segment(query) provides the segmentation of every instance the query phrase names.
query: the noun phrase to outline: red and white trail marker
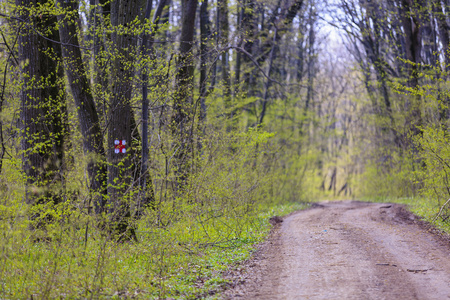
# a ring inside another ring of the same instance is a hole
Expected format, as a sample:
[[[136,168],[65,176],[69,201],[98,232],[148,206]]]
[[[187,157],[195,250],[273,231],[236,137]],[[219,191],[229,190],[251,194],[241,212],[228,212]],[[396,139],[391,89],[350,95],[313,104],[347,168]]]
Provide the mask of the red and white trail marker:
[[[115,147],[115,153],[117,154],[122,153],[126,153],[126,140],[116,140],[114,141]]]

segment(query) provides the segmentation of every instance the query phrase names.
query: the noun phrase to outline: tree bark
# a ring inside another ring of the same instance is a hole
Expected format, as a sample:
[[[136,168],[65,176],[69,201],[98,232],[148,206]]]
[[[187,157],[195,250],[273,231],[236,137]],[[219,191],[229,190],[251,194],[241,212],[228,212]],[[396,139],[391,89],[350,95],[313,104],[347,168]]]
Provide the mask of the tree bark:
[[[89,188],[91,196],[94,201],[95,212],[99,215],[103,211],[105,202],[106,190],[106,156],[103,144],[103,137],[100,126],[98,114],[85,68],[83,62],[78,40],[77,27],[77,21],[79,18],[77,1],[64,1],[58,0],[57,4],[64,10],[63,14],[58,15],[59,29],[59,33],[62,44],[62,55],[65,69],[71,91],[77,110],[80,130],[83,137],[83,149],[88,161],[87,168],[89,179]]]
[[[176,77],[176,90],[174,102],[174,113],[172,121],[172,130],[175,140],[175,152],[177,179],[177,183],[179,187],[183,187],[189,174],[191,154],[193,153],[193,134],[192,130],[193,112],[193,85],[194,63],[192,50],[195,27],[195,17],[198,0],[182,0],[182,21],[181,25],[179,65]]]
[[[133,138],[133,133],[139,138],[131,105],[132,85],[134,74],[133,62],[136,58],[131,55],[136,52],[137,36],[131,31],[132,22],[138,14],[138,0],[117,0],[112,3],[111,22],[114,30],[112,36],[114,50],[112,66],[112,96],[110,102],[109,115],[107,152],[108,162],[108,187],[109,205],[108,209],[110,214],[111,230],[116,239],[122,240],[135,239],[134,230],[130,227],[129,220],[131,216],[130,208],[134,184],[136,164],[135,158],[140,156],[136,149],[139,142]],[[121,149],[117,152],[114,145],[118,144],[125,143],[125,151]]]
[[[237,26],[236,31],[237,29],[239,36],[240,34],[240,39],[238,42],[237,46],[240,47],[242,46],[242,18],[244,13],[244,9],[242,5],[243,0],[239,0],[237,4]],[[234,80],[235,90],[234,89],[235,95],[238,90],[238,88],[240,83],[241,63],[241,52],[236,50],[235,76]]]
[[[440,75],[445,79],[448,78],[448,74],[450,71],[450,42],[449,33],[450,27],[447,21],[446,15],[443,9],[442,4],[440,0],[437,0],[432,3],[433,9],[433,14],[436,19],[438,27],[438,32],[439,38],[441,42],[444,55],[444,69],[446,73]],[[446,107],[442,108],[440,114],[441,120],[446,120],[450,118],[450,98],[444,94],[443,99]]]
[[[300,82],[303,80],[304,72],[304,57],[305,47],[303,46],[306,27],[303,23],[302,21],[304,20],[302,17],[299,23],[299,29],[297,46],[298,50],[297,67],[296,73],[297,81]]]
[[[278,48],[277,44],[275,44],[275,42],[277,38],[277,30],[275,30],[275,33],[273,39],[274,43],[272,46],[271,52],[270,54],[269,65],[267,73],[268,78],[266,79],[265,88],[264,94],[262,102],[262,110],[259,119],[258,124],[262,124],[265,116],[266,114],[267,104],[268,102],[269,90],[271,82],[270,78],[274,62]]]
[[[309,23],[308,46],[307,53],[308,51],[307,64],[307,92],[305,106],[303,112],[303,117],[299,124],[300,133],[303,134],[303,124],[306,119],[310,106],[313,101],[314,93],[313,84],[314,86],[315,70],[315,63],[316,59],[315,54],[315,46],[316,42],[315,37],[315,30],[314,26],[316,22],[316,14],[312,6],[310,9],[308,23]]]
[[[148,170],[148,154],[149,150],[148,141],[148,116],[149,112],[148,89],[148,73],[149,71],[147,66],[143,66],[142,75],[142,142],[141,163],[140,184],[143,194],[137,204],[136,217],[140,217],[142,214],[144,209],[148,207],[154,208],[156,204],[153,185],[153,182]],[[166,4],[167,0],[160,0],[154,14],[153,18],[151,22],[154,26],[151,34],[144,33],[142,39],[142,53],[143,57],[148,59],[152,62],[155,58],[153,47],[154,36],[159,24],[163,10]],[[150,19],[150,15],[152,8],[152,1],[148,0],[144,18],[147,23]]]
[[[64,93],[63,71],[60,64],[61,52],[60,44],[52,41],[59,41],[59,36],[56,27],[56,17],[37,11],[33,14],[29,12],[41,6],[45,7],[49,2],[45,0],[38,1],[28,0],[16,0],[18,16],[26,24],[18,39],[18,56],[22,66],[21,70],[23,83],[20,95],[21,105],[21,146],[23,153],[23,170],[26,176],[27,187],[26,192],[27,203],[32,204],[59,203],[63,200],[65,166],[64,147],[67,133],[66,128],[66,120],[67,114]],[[39,227],[51,218],[45,217],[49,212],[39,211],[31,218],[38,218],[34,226]],[[36,31],[47,34],[47,39],[40,35]]]
[[[206,98],[208,90],[207,87],[207,64],[209,60],[209,54],[208,39],[210,38],[211,34],[209,17],[208,6],[208,0],[203,0],[200,7],[200,36],[201,40],[200,49],[200,75],[199,82],[200,104],[200,110],[199,119],[200,123],[206,122]]]
[[[316,44],[315,35],[315,30],[314,26],[316,22],[316,13],[312,7],[310,8],[309,23],[309,30],[308,53],[308,62],[307,77],[308,75],[307,82],[307,93],[305,106],[304,113],[304,118],[308,112],[310,104],[313,102],[314,94],[314,89],[315,67],[315,63],[316,59],[315,54],[315,48]]]
[[[98,112],[100,123],[102,128],[105,128],[108,122],[107,117],[107,96],[109,89],[109,76],[107,71],[110,63],[108,59],[108,50],[107,45],[109,41],[109,36],[105,32],[106,24],[110,17],[111,11],[111,2],[104,0],[94,0],[95,6],[91,12],[93,15],[92,20],[93,18],[92,48],[93,46],[92,55],[92,59],[94,72],[91,79],[93,83],[92,91]]]
[[[409,76],[407,82],[408,87],[414,88],[418,88],[419,67],[421,48],[420,26],[418,17],[417,16],[410,0],[401,0],[402,10],[402,23],[405,36],[406,50],[406,57],[409,62],[407,66]],[[420,95],[416,95],[411,99],[407,99],[405,108],[407,112],[406,121],[406,125],[415,135],[420,133],[420,127],[422,123]],[[416,4],[420,7],[422,5]]]
[[[450,70],[450,48],[449,50],[450,43],[449,32],[450,28],[447,21],[446,16],[443,9],[442,4],[440,0],[436,0],[433,4],[433,11],[437,21],[439,34],[439,38],[440,38],[444,53],[445,69],[448,73]]]
[[[144,65],[141,70],[142,86],[142,142],[141,161],[140,184],[142,194],[139,198],[136,211],[136,216],[140,217],[145,207],[154,206],[155,204],[154,194],[152,182],[147,179],[151,179],[148,175],[148,154],[149,150],[148,139],[148,116],[149,112],[148,87],[148,68]],[[142,39],[142,57],[145,58],[149,55],[148,34],[144,32]],[[150,15],[152,8],[153,0],[147,0],[144,18],[144,24],[150,20]]]
[[[420,54],[421,46],[419,32],[419,22],[413,11],[412,5],[410,0],[401,0],[402,13],[401,14],[403,28],[405,36],[406,52],[406,59],[410,61],[408,72],[409,77],[408,82],[408,86],[412,87],[416,87],[418,84],[418,68],[417,64],[420,60]]]
[[[227,0],[218,0],[217,4],[218,6],[217,12],[218,28],[219,49],[225,49],[228,43],[229,33],[228,8]],[[221,62],[222,80],[224,87],[223,95],[225,100],[225,104],[228,109],[230,105],[231,85],[230,73],[229,58],[228,51],[222,51],[221,56]]]
[[[245,51],[251,55],[253,55],[253,50],[255,41],[256,29],[255,3],[254,0],[243,0],[242,27],[242,31],[243,47]],[[251,77],[253,73],[254,69],[254,65],[249,56],[245,55],[242,58],[242,64],[243,68],[242,73],[242,82],[244,82],[246,87],[251,90]]]

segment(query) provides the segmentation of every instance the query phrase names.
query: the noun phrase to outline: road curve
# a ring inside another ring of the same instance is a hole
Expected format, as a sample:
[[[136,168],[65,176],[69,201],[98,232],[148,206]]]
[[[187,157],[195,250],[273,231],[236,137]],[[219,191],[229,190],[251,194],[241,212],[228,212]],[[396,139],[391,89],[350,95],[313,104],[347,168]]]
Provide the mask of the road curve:
[[[416,217],[405,210],[402,205],[346,201],[342,202],[324,202],[316,204],[313,208],[296,213],[286,218],[247,265],[231,273],[232,287],[224,293],[224,298],[231,299],[440,299],[450,299],[450,246],[449,239],[432,233]]]

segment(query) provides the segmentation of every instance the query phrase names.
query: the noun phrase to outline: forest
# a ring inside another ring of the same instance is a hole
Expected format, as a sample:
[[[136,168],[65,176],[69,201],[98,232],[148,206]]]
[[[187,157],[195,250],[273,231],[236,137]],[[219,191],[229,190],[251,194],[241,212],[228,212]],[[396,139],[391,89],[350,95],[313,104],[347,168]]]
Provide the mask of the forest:
[[[0,48],[0,299],[90,298],[175,298],[194,299],[214,295],[227,284],[220,274],[230,266],[249,257],[254,244],[264,239],[270,229],[269,218],[307,207],[310,202],[325,199],[354,199],[374,201],[397,201],[412,205],[418,213],[442,228],[450,229],[450,138],[449,133],[450,99],[448,79],[450,68],[450,1],[444,0],[214,0],[14,0],[1,1]]]

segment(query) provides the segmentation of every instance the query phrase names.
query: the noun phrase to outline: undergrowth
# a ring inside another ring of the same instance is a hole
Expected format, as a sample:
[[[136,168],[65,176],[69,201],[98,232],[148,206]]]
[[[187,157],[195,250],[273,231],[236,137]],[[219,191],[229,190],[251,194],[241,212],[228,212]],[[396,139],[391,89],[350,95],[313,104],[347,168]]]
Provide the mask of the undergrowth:
[[[3,230],[1,238],[0,299],[39,299],[64,298],[73,299],[162,298],[175,298],[190,299],[211,297],[227,283],[222,277],[222,273],[232,265],[249,257],[253,250],[253,245],[261,241],[267,234],[270,228],[268,217],[275,215],[282,215],[306,207],[300,204],[279,205],[270,209],[260,208],[257,213],[243,220],[239,220],[243,231],[229,230],[237,225],[233,219],[223,217],[216,221],[222,225],[204,228],[203,234],[227,238],[205,240],[203,235],[189,233],[187,229],[191,225],[188,219],[179,222],[175,225],[162,228],[147,228],[143,220],[138,230],[139,242],[117,244],[93,229],[74,230],[69,228],[60,231],[60,235],[48,242],[35,242],[27,231],[16,234]]]
[[[153,150],[152,169],[155,191],[155,207],[147,209],[142,218],[134,220],[131,226],[136,233],[137,241],[119,242],[104,230],[102,221],[87,210],[89,195],[83,180],[83,157],[75,160],[73,169],[68,176],[68,189],[63,202],[56,205],[28,205],[24,200],[24,185],[20,160],[7,160],[1,179],[5,181],[0,198],[0,299],[117,299],[128,298],[151,299],[191,299],[212,297],[227,284],[222,275],[226,269],[250,256],[254,246],[266,236],[270,228],[268,220],[271,216],[282,215],[304,208],[306,204],[291,204],[284,193],[284,189],[301,188],[297,182],[283,184],[286,177],[295,175],[295,170],[287,169],[275,172],[282,161],[272,134],[259,129],[251,129],[238,135],[215,129],[209,133],[208,138],[203,141],[202,152],[194,163],[189,179],[181,193],[176,193],[172,187],[174,170],[167,167],[165,153]],[[49,220],[44,227],[35,227],[38,217],[44,217]],[[35,214],[32,209],[40,211],[37,218]]]

